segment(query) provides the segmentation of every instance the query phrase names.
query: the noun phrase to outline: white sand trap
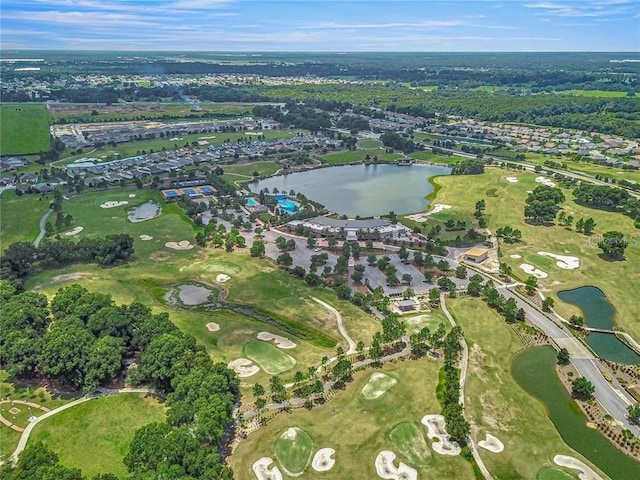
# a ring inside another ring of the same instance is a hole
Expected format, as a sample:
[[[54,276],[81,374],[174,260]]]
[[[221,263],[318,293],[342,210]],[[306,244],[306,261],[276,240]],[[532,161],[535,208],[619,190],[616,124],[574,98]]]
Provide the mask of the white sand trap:
[[[130,194],[127,196],[130,198],[135,198],[136,196],[136,194],[134,193]]]
[[[239,358],[228,363],[228,367],[236,372],[236,373],[240,378],[244,378],[249,377],[259,372],[260,368],[256,365],[253,365],[253,362],[251,360],[244,358]]]
[[[139,236],[139,239],[143,241],[148,241],[153,239],[153,237],[145,234],[143,234]]]
[[[575,458],[570,456],[560,455],[556,455],[553,460],[557,465],[568,468],[578,470],[582,472],[577,475],[582,480],[602,480],[602,477],[600,476],[588,466],[583,462]]]
[[[553,258],[557,260],[556,265],[560,268],[570,270],[579,268],[580,264],[580,260],[578,257],[562,255],[559,255],[547,252],[538,252],[538,255],[549,257]]]
[[[273,340],[277,347],[283,349],[291,349],[296,347],[297,345],[293,342],[287,338],[267,332],[258,332],[257,338],[260,340],[267,341],[267,342]]]
[[[427,220],[430,215],[433,215],[445,210],[453,208],[449,205],[443,204],[434,204],[432,209],[427,212],[415,214],[406,217],[417,222],[422,222]]]
[[[312,462],[312,467],[314,471],[321,472],[325,472],[331,469],[335,464],[335,459],[331,457],[335,454],[335,450],[331,448],[323,448],[318,450],[314,456]]]
[[[255,475],[258,480],[283,480],[283,476],[281,472],[277,466],[269,467],[274,463],[272,458],[268,457],[263,457],[254,462],[252,468]]]
[[[198,137],[199,140],[207,140],[214,139],[217,137],[215,136],[201,136],[203,137]]]
[[[540,279],[543,279],[548,277],[547,273],[529,264],[524,263],[519,266],[519,268],[520,268],[526,273]]]
[[[64,235],[69,236],[74,236],[83,231],[84,227],[80,226],[78,226],[76,227],[70,231],[64,233]]]
[[[208,141],[204,140],[198,140],[197,142],[199,146],[201,146],[208,145],[209,143]]]
[[[174,137],[172,138],[168,139],[171,141],[183,140],[183,137]]]
[[[216,277],[216,282],[223,283],[227,282],[231,277],[225,274],[218,274]]]
[[[433,414],[429,415],[425,415],[420,422],[427,427],[427,435],[429,439],[433,439],[437,438],[439,441],[432,442],[432,449],[437,453],[443,455],[458,456],[461,452],[461,448],[457,442],[450,440],[450,436],[446,430],[446,424],[444,416],[437,414]]]
[[[126,201],[108,201],[101,204],[100,207],[105,209],[118,207],[121,206],[126,205],[130,202]]]
[[[244,131],[245,135],[252,136],[257,136],[260,134],[256,132],[245,132]]]
[[[397,383],[396,379],[383,373],[377,372],[371,375],[368,381],[362,389],[361,393],[364,399],[369,400],[374,400],[380,397]]]
[[[215,332],[220,330],[220,325],[214,322],[211,322],[206,324],[206,328],[211,332]]]
[[[417,471],[400,461],[397,468],[394,463],[397,455],[393,452],[388,450],[382,450],[377,456],[375,462],[376,471],[379,477],[383,479],[398,480],[418,480]]]
[[[506,177],[507,182],[512,183],[517,183],[518,181],[519,180],[515,177]]]
[[[485,440],[479,441],[478,446],[493,453],[501,453],[504,449],[504,444],[497,438],[489,433],[485,433]]]
[[[177,250],[188,250],[193,248],[193,246],[189,241],[185,240],[177,242],[169,242],[165,243],[165,246],[172,249]]]
[[[537,178],[536,176],[535,182],[539,183],[543,185],[551,187],[555,187],[556,185],[556,183],[555,183],[549,179],[543,176],[538,176]]]
[[[510,258],[515,259],[520,259],[521,257],[521,256],[517,254],[514,254],[510,255]]]

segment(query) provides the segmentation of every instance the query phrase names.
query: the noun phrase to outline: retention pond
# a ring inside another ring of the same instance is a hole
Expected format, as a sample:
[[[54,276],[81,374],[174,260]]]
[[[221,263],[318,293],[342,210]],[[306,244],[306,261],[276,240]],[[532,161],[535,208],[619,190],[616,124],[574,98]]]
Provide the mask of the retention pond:
[[[514,356],[511,363],[511,373],[515,381],[525,390],[544,404],[549,417],[565,442],[565,443],[588,459],[614,480],[626,480],[640,478],[640,464],[616,448],[612,443],[596,430],[588,427],[586,417],[564,387],[555,372],[556,352],[550,347],[536,347],[522,351]]]
[[[558,292],[558,297],[563,301],[571,304],[581,309],[587,327],[606,329],[613,329],[613,319],[616,311],[600,288],[592,286],[585,286],[574,289]],[[640,364],[640,356],[619,339],[615,334],[590,332],[585,341],[602,358],[622,364]]]

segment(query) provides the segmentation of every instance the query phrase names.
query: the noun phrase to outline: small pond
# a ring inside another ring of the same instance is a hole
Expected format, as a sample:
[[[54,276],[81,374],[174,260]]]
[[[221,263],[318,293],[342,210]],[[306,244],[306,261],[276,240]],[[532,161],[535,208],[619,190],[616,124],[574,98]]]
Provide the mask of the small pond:
[[[202,304],[208,301],[212,293],[212,291],[204,287],[200,286],[186,284],[184,285],[180,285],[178,293],[178,296],[180,300],[184,305],[193,306]]]
[[[640,464],[619,450],[606,438],[596,430],[586,426],[587,419],[562,384],[555,371],[556,353],[552,347],[534,347],[520,352],[513,357],[511,364],[511,373],[515,381],[526,391],[545,405],[548,416],[567,445],[586,457],[614,480],[640,479]]]
[[[156,217],[160,215],[161,211],[161,206],[156,203],[152,201],[150,201],[136,207],[129,209],[127,214],[128,218],[131,222],[136,223],[151,219]]]
[[[586,286],[558,292],[558,298],[581,309],[586,325],[593,328],[613,329],[613,320],[615,313],[615,309],[607,299],[603,291],[593,286]],[[612,334],[592,332],[586,338],[586,342],[599,356],[608,360],[624,364],[640,364],[640,356],[634,351]]]

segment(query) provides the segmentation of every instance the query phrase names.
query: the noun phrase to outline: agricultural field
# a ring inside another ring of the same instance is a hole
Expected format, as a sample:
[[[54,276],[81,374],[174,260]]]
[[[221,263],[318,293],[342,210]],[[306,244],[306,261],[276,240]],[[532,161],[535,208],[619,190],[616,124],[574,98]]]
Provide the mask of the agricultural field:
[[[42,104],[5,104],[0,107],[0,155],[16,155],[31,154],[48,151],[50,142],[49,131],[49,119],[46,107]]]
[[[546,413],[545,407],[521,388],[510,375],[511,357],[523,348],[521,342],[500,316],[479,299],[463,298],[447,301],[448,308],[464,331],[469,350],[469,373],[465,388],[465,411],[473,426],[472,434],[476,442],[484,440],[486,432],[498,438],[504,445],[504,451],[496,454],[480,448],[479,452],[488,469],[498,478],[538,478],[540,469],[559,468],[552,462],[556,454],[582,457],[565,444]]]
[[[600,258],[601,251],[597,246],[599,236],[610,230],[621,231],[632,240],[638,237],[638,230],[634,227],[632,219],[622,214],[607,212],[577,205],[573,200],[571,190],[565,188],[563,192],[567,199],[562,206],[568,215],[573,215],[575,219],[592,217],[597,224],[594,235],[588,236],[560,226],[534,226],[524,222],[523,211],[527,193],[540,184],[535,182],[536,174],[489,167],[482,175],[438,177],[441,187],[434,202],[452,205],[449,214],[461,213],[472,214],[475,202],[481,199],[486,201],[486,217],[489,229],[493,232],[498,228],[508,225],[521,230],[523,242],[516,244],[501,244],[501,261],[510,265],[515,275],[522,281],[528,276],[518,267],[524,262],[533,265],[549,274],[548,278],[539,281],[544,292],[554,298],[558,313],[568,318],[571,314],[580,314],[578,309],[559,300],[555,295],[558,291],[591,284],[602,289],[616,309],[615,324],[636,338],[640,338],[640,322],[635,321],[640,315],[640,303],[627,301],[640,295],[639,273],[636,267],[640,261],[640,250],[633,242],[626,251],[626,261],[609,262]],[[569,270],[560,268],[552,259],[538,255],[540,251],[576,256],[580,259],[579,269]],[[514,183],[507,182],[506,177],[513,177],[518,180]],[[620,282],[621,277],[628,281]]]
[[[600,98],[615,98],[626,97],[628,92],[624,91],[618,91],[596,90],[563,90],[556,93],[562,95],[567,95],[580,96]]]
[[[14,190],[5,190],[0,196],[0,215],[2,227],[0,230],[0,251],[4,251],[9,245],[18,241],[24,241],[33,242],[39,234],[39,222],[43,215],[47,212],[50,200],[52,200],[52,196],[29,195],[17,196]]]
[[[310,409],[296,409],[290,414],[281,414],[243,440],[231,456],[230,461],[238,480],[253,480],[252,463],[262,457],[271,457],[282,471],[303,472],[304,478],[334,480],[367,478],[372,479],[378,478],[374,464],[377,454],[383,450],[392,450],[400,461],[418,470],[419,478],[454,478],[462,480],[476,478],[471,464],[460,456],[443,456],[433,452],[424,427],[420,421],[425,414],[441,413],[436,396],[441,361],[423,359],[384,365],[380,371],[366,370],[354,374],[354,381],[348,384],[344,391],[339,391],[327,404]],[[320,448],[334,448],[335,465],[329,471],[318,473],[311,467],[311,459]],[[374,380],[374,386],[371,378],[380,378],[380,373],[390,381]],[[370,394],[375,389],[376,395]]]
[[[81,469],[84,474],[90,477],[103,473],[111,473],[124,476],[127,472],[123,460],[136,431],[147,424],[155,422],[163,422],[165,417],[164,407],[154,397],[133,393],[126,393],[97,398],[75,406],[44,420],[35,427],[28,443],[41,441],[59,455],[62,463],[67,466]]]
[[[334,165],[350,164],[356,162],[365,162],[367,154],[372,162],[376,156],[379,162],[393,162],[403,157],[403,155],[398,153],[387,153],[382,149],[362,149],[364,150],[346,151],[338,153],[327,154],[322,157],[327,164]]]

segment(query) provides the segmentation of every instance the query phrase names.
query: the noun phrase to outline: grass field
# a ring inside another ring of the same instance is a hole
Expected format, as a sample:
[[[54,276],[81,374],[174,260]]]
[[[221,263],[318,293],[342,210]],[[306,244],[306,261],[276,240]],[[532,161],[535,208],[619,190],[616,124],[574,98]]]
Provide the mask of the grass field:
[[[18,400],[32,402],[50,409],[54,409],[75,399],[73,397],[56,395],[44,388],[37,388],[21,386],[10,382],[6,371],[0,369],[0,399],[5,400]],[[5,461],[13,452],[17,446],[21,433],[18,432],[3,424],[0,424],[0,462]],[[37,409],[31,409],[17,405],[23,411],[14,418],[8,411],[12,406],[9,404],[2,404],[0,408],[4,417],[13,423],[23,428],[28,424],[28,417],[32,415],[37,416],[43,415],[44,411]]]
[[[556,92],[561,95],[569,95],[590,97],[605,98],[612,98],[627,97],[627,91],[617,91],[595,90],[577,90],[564,90]]]
[[[425,466],[429,464],[432,456],[430,448],[422,431],[423,427],[416,422],[402,422],[395,426],[388,434],[389,441],[393,444],[395,450],[412,465],[419,466]]]
[[[504,442],[505,450],[498,455],[479,448],[480,453],[490,471],[498,478],[535,478],[539,468],[554,466],[553,457],[558,453],[582,458],[564,443],[551,421],[547,416],[543,405],[520,388],[510,374],[510,363],[512,355],[522,349],[522,344],[499,315],[478,299],[466,298],[447,301],[448,308],[464,331],[466,341],[469,346],[469,373],[465,389],[466,413],[477,427],[474,440],[483,440],[486,431]]]
[[[295,359],[272,344],[261,340],[253,340],[244,345],[244,353],[246,357],[254,361],[267,373],[273,375],[277,375],[290,370],[296,365]]]
[[[44,152],[49,151],[49,124],[48,113],[44,104],[5,104],[0,107],[0,155],[17,155]]]
[[[401,154],[394,153],[390,154],[380,149],[370,149],[366,150],[346,151],[345,152],[335,153],[324,155],[323,158],[329,165],[339,165],[365,161],[368,154],[371,161],[377,156],[379,162],[392,162],[402,157]]]
[[[381,147],[383,145],[381,141],[374,139],[362,139],[357,142],[359,147],[363,149],[375,149]]]
[[[640,340],[640,303],[628,300],[640,296],[640,271],[636,268],[640,261],[640,250],[636,240],[640,233],[633,225],[633,220],[625,215],[597,210],[577,205],[574,201],[570,190],[565,189],[564,193],[567,199],[563,206],[568,215],[573,215],[575,219],[593,217],[597,224],[595,234],[589,237],[560,226],[535,226],[524,223],[523,210],[527,192],[540,185],[534,181],[536,174],[515,172],[496,168],[490,168],[482,175],[438,177],[438,182],[443,185],[437,196],[436,202],[452,205],[451,213],[462,212],[472,214],[476,200],[486,200],[486,216],[490,231],[495,232],[498,227],[509,225],[522,231],[523,243],[501,246],[501,261],[508,263],[519,278],[523,281],[527,276],[519,267],[523,259],[512,259],[511,255],[520,255],[524,258],[530,258],[533,264],[546,261],[544,265],[540,264],[539,269],[552,268],[547,278],[539,282],[546,291],[554,297],[557,311],[567,318],[572,314],[580,314],[576,308],[560,301],[554,294],[559,291],[585,285],[593,285],[602,289],[616,309],[615,324]],[[626,261],[608,262],[599,257],[601,251],[597,246],[598,237],[609,230],[620,230],[632,241],[626,252]],[[573,270],[562,270],[536,254],[540,251],[572,255],[580,258],[580,268]],[[514,176],[520,180],[516,183],[507,183],[506,176]],[[494,197],[486,195],[491,189],[495,189]]]
[[[456,163],[460,161],[459,157],[435,154],[428,150],[425,150],[412,153],[409,156],[417,160],[432,162],[433,163],[449,165],[449,164]]]
[[[220,165],[224,172],[223,178],[233,181],[242,180],[247,180],[253,177],[253,172],[257,172],[261,176],[271,176],[282,167],[278,162],[272,161],[261,161],[252,163],[233,165],[235,164]],[[242,176],[246,177],[248,178],[242,178]]]
[[[149,423],[165,421],[164,407],[153,398],[137,394],[118,394],[94,399],[68,409],[38,424],[34,429],[30,442],[41,441],[59,455],[61,462],[65,465],[81,469],[83,473],[89,477],[102,473],[113,473],[121,476],[126,474],[126,468],[123,463],[123,459],[134,436],[136,430]]]
[[[49,203],[53,196],[42,198],[38,195],[25,195],[18,197],[13,190],[6,190],[0,196],[0,251],[3,251],[11,244],[18,241],[24,241],[33,242],[39,234],[39,222],[43,215],[47,212]]]
[[[554,468],[545,467],[539,471],[536,476],[536,480],[574,480],[575,477],[564,471]]]
[[[294,475],[302,473],[305,469],[310,461],[314,444],[312,438],[306,431],[294,427],[286,430],[275,440],[274,449],[275,456],[278,461],[287,471]]]
[[[420,446],[410,450],[407,443],[408,437],[417,434],[404,426],[397,430],[399,424],[419,422],[425,414],[441,412],[435,394],[441,362],[423,359],[416,361],[407,361],[384,365],[382,371],[397,378],[398,384],[377,400],[366,400],[360,397],[360,392],[369,379],[371,371],[354,373],[354,382],[324,405],[315,407],[311,410],[297,409],[290,414],[281,414],[242,441],[229,460],[237,480],[256,480],[250,466],[262,456],[272,457],[279,466],[274,454],[274,442],[287,428],[296,427],[307,432],[314,442],[314,450],[326,447],[335,448],[335,466],[327,472],[318,473],[309,468],[304,471],[304,478],[312,480],[370,480],[379,478],[375,472],[374,459],[383,448],[393,450],[401,461],[417,469],[419,478],[435,478],[465,480],[475,479],[471,464],[461,457],[442,456],[432,453],[430,460],[423,460],[422,465],[413,464],[414,450],[421,451]],[[425,442],[426,433],[422,427],[418,427],[418,432],[422,433]]]

